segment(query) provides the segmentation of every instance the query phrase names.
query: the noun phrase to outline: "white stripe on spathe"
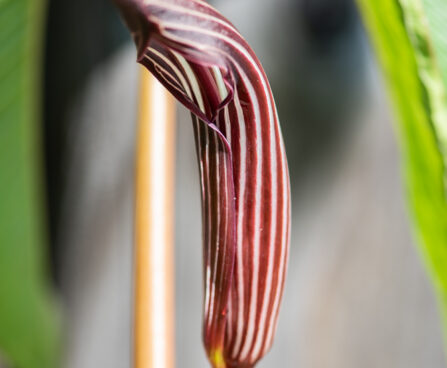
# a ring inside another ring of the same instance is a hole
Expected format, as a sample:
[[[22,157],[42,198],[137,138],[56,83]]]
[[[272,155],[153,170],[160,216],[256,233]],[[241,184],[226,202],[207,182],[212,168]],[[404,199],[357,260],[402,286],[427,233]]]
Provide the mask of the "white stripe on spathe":
[[[270,132],[269,136],[270,142],[271,176],[270,175],[271,186],[271,204],[272,208],[270,213],[271,217],[270,241],[266,280],[260,316],[259,323],[259,328],[252,352],[252,356],[255,357],[259,354],[262,344],[262,336],[263,338],[266,322],[266,317],[269,305],[273,280],[273,276],[274,254],[276,241],[275,236],[277,223],[276,219],[277,213],[277,181],[275,180],[277,173],[277,163],[276,140],[276,136],[274,132],[275,128],[273,124],[270,124]]]
[[[277,316],[278,315],[281,296],[282,288],[286,271],[287,247],[281,247],[281,254],[279,274],[279,279],[277,283],[277,288],[273,306],[271,318],[274,318],[268,329],[268,333],[266,338],[266,342],[263,353],[265,353],[272,344],[273,338],[275,332]],[[290,216],[290,211],[288,197],[289,193],[288,183],[287,166],[284,146],[282,143],[280,146],[282,154],[281,155],[281,161],[283,169],[282,172],[284,189],[283,194],[283,219],[282,240],[283,244],[288,244],[290,235],[290,225],[287,220]]]
[[[234,90],[234,103],[238,118],[240,154],[239,190],[239,195],[237,199],[238,203],[237,204],[237,248],[236,263],[238,274],[238,282],[236,286],[238,294],[237,325],[236,330],[236,341],[232,351],[231,356],[235,358],[239,350],[242,339],[244,322],[244,283],[243,260],[243,240],[244,230],[243,226],[244,214],[244,204],[246,180],[246,143],[245,120],[237,90]]]

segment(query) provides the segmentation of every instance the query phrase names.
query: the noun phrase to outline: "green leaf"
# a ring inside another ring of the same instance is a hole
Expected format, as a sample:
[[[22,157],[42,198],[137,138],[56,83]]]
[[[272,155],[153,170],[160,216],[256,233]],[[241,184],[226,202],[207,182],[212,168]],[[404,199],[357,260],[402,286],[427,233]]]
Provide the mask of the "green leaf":
[[[40,136],[40,99],[42,95],[40,81],[43,41],[44,2],[40,0],[0,0],[0,356],[0,360],[5,359],[11,366],[21,368],[51,368],[57,366],[59,346],[59,313],[48,285],[48,277],[46,273],[45,222],[45,213],[43,209],[42,170]]]
[[[424,259],[435,285],[446,322],[447,318],[447,209],[445,177],[447,162],[447,105],[445,77],[446,73],[445,34],[447,33],[446,4],[440,5],[444,0],[358,0],[361,9],[374,46],[382,66],[399,116],[397,128],[402,154],[408,197],[416,232]],[[444,14],[443,22],[439,19],[440,14]],[[428,18],[424,5],[428,8]]]

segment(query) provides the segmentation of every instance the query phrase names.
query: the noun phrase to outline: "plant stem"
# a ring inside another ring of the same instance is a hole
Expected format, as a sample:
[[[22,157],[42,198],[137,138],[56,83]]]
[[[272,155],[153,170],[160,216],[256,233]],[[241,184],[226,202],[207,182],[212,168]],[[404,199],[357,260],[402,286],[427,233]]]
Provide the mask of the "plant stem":
[[[140,97],[138,123],[136,171],[135,238],[135,273],[134,368],[174,368],[174,287],[173,242],[174,152],[175,129],[174,120],[175,101],[150,73],[142,69],[140,80]]]

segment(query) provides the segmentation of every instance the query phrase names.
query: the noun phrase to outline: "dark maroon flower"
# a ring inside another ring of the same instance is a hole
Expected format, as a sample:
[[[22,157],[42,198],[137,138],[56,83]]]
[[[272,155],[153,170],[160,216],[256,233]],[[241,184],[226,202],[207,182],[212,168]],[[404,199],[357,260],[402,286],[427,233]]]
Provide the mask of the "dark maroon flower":
[[[138,49],[138,60],[184,105],[191,111],[201,176],[203,223],[204,286],[205,290],[203,330],[204,344],[213,367],[252,367],[270,349],[275,331],[287,264],[290,220],[290,198],[287,162],[274,101],[266,76],[255,54],[233,25],[208,4],[200,0],[115,0],[131,31]]]

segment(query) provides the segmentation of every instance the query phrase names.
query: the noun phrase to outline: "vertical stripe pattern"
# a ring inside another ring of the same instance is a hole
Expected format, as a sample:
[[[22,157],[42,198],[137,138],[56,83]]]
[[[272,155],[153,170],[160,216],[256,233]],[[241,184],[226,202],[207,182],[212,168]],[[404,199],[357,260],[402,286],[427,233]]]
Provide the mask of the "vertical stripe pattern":
[[[287,266],[290,219],[290,194],[287,163],[276,110],[268,80],[258,60],[249,46],[230,22],[202,0],[116,0],[133,35],[138,49],[138,61],[147,67],[174,96],[191,111],[199,165],[202,191],[204,302],[203,339],[210,361],[214,367],[252,367],[269,350],[274,336]]]

